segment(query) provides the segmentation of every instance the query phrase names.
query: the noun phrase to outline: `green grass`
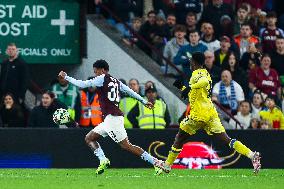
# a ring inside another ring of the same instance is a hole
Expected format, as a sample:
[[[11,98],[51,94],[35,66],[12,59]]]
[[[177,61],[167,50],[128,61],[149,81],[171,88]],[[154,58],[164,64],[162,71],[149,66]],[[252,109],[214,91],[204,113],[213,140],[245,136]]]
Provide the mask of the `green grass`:
[[[108,169],[103,175],[95,176],[95,169],[0,169],[0,188],[3,189],[85,189],[149,189],[219,189],[241,189],[245,188],[256,189],[279,189],[284,187],[284,170],[278,169],[263,170],[256,176],[248,169],[234,169],[212,170],[174,170],[169,174],[158,176],[153,176],[154,170],[152,169]]]

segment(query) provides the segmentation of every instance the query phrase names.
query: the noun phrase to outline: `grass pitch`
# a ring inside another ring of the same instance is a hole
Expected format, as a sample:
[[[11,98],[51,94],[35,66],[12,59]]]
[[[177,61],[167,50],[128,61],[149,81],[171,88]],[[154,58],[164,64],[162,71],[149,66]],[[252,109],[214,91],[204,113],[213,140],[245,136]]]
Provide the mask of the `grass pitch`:
[[[258,175],[254,175],[250,169],[233,169],[211,170],[173,170],[170,174],[166,174],[159,176],[154,176],[154,169],[108,169],[104,174],[97,176],[95,174],[95,169],[0,169],[0,188],[3,189],[149,189],[219,189],[242,189],[246,188],[253,189],[277,189],[284,188],[284,170],[278,169],[262,170]]]

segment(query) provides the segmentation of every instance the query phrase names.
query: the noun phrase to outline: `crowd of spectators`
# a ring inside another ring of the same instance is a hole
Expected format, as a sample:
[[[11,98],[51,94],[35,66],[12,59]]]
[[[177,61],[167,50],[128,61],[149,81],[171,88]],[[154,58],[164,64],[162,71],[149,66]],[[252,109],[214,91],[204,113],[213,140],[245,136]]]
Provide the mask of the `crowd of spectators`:
[[[205,66],[212,78],[212,100],[222,105],[226,112],[233,115],[241,125],[239,126],[235,120],[220,113],[222,121],[226,122],[225,127],[229,129],[241,128],[248,129],[284,129],[283,101],[284,81],[284,12],[279,1],[269,0],[241,0],[237,1],[231,0],[180,0],[152,1],[132,0],[128,1],[122,0],[95,0],[97,14],[103,13],[102,4],[109,7],[120,19],[116,20],[110,14],[105,15],[109,24],[113,25],[121,35],[122,41],[131,46],[137,46],[154,59],[161,68],[162,72],[170,77],[182,77],[176,69],[180,69],[189,78],[192,72],[188,63],[192,53],[199,51],[205,54]],[[0,84],[1,88],[0,93],[3,98],[0,108],[2,127],[18,127],[27,125],[29,127],[57,127],[52,120],[52,114],[57,107],[67,108],[71,116],[82,127],[95,127],[103,120],[95,88],[79,89],[65,81],[58,80],[51,88],[42,95],[41,103],[30,112],[28,122],[23,109],[22,111],[29,76],[26,63],[18,56],[16,44],[10,43],[7,48],[8,59],[1,64]],[[165,100],[160,95],[153,81],[146,82],[143,87],[137,79],[131,79],[128,84],[130,88],[156,104],[155,109],[151,110],[143,107],[140,103],[128,96],[123,96],[119,105],[125,116],[125,128],[166,128],[170,126],[171,120]],[[186,111],[186,115],[190,114],[190,104]]]
[[[268,128],[279,128],[275,122],[266,119],[260,111],[270,112],[274,109],[269,108],[266,103],[270,96],[275,103],[275,108],[283,112],[284,58],[284,17],[284,13],[281,2],[272,0],[258,0],[254,1],[248,0],[237,1],[231,0],[207,0],[147,1],[138,0],[126,1],[115,1],[120,6],[113,8],[111,1],[98,0],[96,5],[105,4],[117,15],[128,12],[128,17],[123,20],[128,26],[122,27],[132,34],[128,27],[134,28],[130,21],[139,19],[141,28],[135,27],[134,31],[138,33],[142,38],[135,38],[135,40],[129,40],[127,44],[137,46],[154,59],[161,67],[162,72],[171,77],[181,77],[175,68],[181,69],[189,79],[191,72],[188,61],[192,53],[197,51],[204,52],[206,58],[205,67],[211,75],[213,83],[212,100],[222,105],[225,110],[239,119],[242,128],[267,128],[251,126],[251,120],[256,124],[269,125]],[[230,118],[223,117],[229,128],[235,128],[236,124]],[[283,114],[275,117],[280,123],[280,128],[284,128],[282,122]],[[112,16],[106,15],[107,19],[113,22],[117,28],[117,23]],[[163,57],[156,54],[157,49],[162,53]],[[176,68],[169,64],[170,60]],[[136,5],[135,10],[130,5]]]

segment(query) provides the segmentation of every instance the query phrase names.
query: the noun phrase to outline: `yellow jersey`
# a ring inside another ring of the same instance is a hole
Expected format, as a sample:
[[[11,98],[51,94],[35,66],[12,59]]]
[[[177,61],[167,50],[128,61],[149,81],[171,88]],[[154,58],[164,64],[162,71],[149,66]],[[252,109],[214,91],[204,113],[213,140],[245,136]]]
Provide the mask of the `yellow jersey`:
[[[263,110],[259,112],[259,114],[261,118],[261,119],[269,121],[270,125],[274,127],[278,127],[283,130],[284,128],[284,116],[281,110],[282,109],[280,109],[276,107],[275,106],[272,110],[272,111],[268,109],[269,110]]]
[[[214,106],[211,100],[212,86],[212,80],[209,73],[208,73],[206,69],[198,69],[194,71],[193,71],[192,75],[190,79],[189,84],[191,88],[191,90],[188,95],[189,97],[189,101],[191,109],[190,114],[190,118],[196,121],[202,121],[206,122],[212,119],[213,115],[214,117],[218,116],[218,115]]]

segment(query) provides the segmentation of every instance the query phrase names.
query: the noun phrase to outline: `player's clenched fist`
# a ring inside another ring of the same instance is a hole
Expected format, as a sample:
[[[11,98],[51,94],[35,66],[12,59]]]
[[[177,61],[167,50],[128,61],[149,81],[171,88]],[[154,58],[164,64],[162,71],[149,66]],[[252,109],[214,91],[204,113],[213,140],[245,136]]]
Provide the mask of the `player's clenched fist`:
[[[65,79],[66,75],[67,75],[66,72],[62,71],[60,71],[58,75],[60,79]]]

